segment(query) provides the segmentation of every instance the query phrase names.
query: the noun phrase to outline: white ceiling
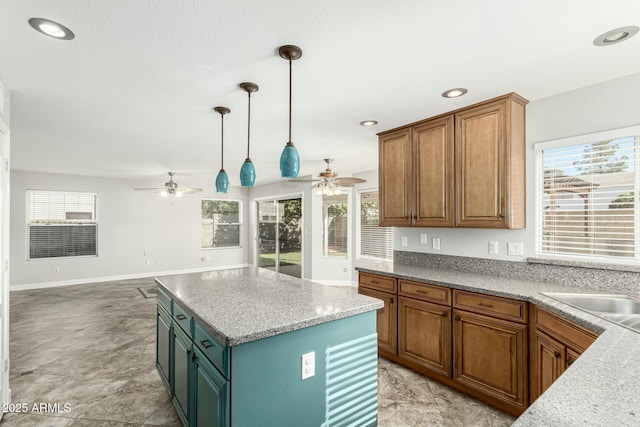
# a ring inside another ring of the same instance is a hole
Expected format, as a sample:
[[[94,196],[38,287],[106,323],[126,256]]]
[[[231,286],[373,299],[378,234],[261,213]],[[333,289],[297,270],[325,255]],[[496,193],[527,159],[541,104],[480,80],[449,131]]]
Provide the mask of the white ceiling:
[[[301,176],[322,170],[324,157],[335,157],[334,168],[343,175],[377,168],[377,132],[513,91],[531,101],[592,84],[640,72],[640,36],[609,47],[596,47],[591,43],[597,35],[617,27],[640,24],[640,0],[486,0],[413,1],[363,0],[287,1],[267,0],[141,0],[61,1],[8,0],[0,5],[0,73],[12,89],[12,169],[84,175],[163,179],[169,169],[201,186],[211,185],[220,165],[220,118],[211,108],[220,104],[232,109],[225,119],[225,166],[233,185],[239,185],[238,173],[246,154],[247,96],[237,85],[245,80],[257,83],[261,90],[252,96],[252,158],[257,170],[257,185],[279,180],[279,155],[287,139],[288,63],[277,55],[278,46],[296,43],[304,51],[301,59],[293,63],[293,138],[302,158]],[[50,18],[72,28],[77,38],[65,42],[41,35],[27,24],[30,17]],[[444,99],[440,95],[445,89],[462,86],[470,91],[460,99]],[[380,121],[376,127],[364,128],[358,123],[368,118]]]

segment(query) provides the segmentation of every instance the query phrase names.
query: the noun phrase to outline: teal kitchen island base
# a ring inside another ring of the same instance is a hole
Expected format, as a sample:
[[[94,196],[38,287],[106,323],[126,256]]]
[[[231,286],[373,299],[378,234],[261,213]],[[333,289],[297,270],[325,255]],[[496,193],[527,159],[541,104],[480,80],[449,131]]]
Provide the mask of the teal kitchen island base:
[[[377,358],[376,309],[383,305],[378,300],[358,295],[354,288],[325,286],[260,269],[248,268],[162,277],[158,279],[157,368],[185,426],[213,427],[222,426],[246,427],[367,426],[377,426]]]

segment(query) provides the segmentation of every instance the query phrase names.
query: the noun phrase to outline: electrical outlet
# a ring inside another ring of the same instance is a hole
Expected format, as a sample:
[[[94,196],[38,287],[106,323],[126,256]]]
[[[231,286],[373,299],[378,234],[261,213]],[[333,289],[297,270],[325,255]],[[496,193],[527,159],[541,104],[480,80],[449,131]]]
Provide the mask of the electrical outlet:
[[[521,242],[508,242],[507,246],[509,255],[519,256],[523,256],[523,243]]]
[[[347,273],[348,272],[348,268],[346,267],[344,267],[343,270],[344,273]]]
[[[439,238],[433,238],[432,241],[432,249],[436,250],[440,250],[441,248],[441,239]]]
[[[58,266],[57,265],[54,269],[55,272],[58,273],[60,272],[60,267]]]
[[[407,236],[402,236],[401,239],[401,247],[408,247],[408,240]]]
[[[144,255],[145,257],[149,256],[149,252],[150,254],[149,250],[144,250]]]
[[[491,254],[498,254],[498,241],[489,241],[489,245],[488,252]]]
[[[151,264],[151,260],[146,260],[146,266],[150,266]]]
[[[424,233],[420,233],[420,243],[425,245],[428,244],[428,235],[425,231]]]
[[[311,352],[302,355],[302,364],[301,379],[304,380],[309,378],[315,376],[315,352]]]

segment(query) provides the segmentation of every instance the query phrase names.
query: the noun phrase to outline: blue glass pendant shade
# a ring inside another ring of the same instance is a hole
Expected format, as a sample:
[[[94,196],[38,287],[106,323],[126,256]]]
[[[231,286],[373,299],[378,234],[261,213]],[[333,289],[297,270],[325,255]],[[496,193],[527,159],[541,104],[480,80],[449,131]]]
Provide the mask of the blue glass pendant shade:
[[[300,164],[300,160],[298,152],[292,142],[288,142],[285,146],[282,152],[280,159],[280,164],[281,176],[284,178],[297,178],[299,173]]]
[[[228,176],[225,170],[221,169],[217,175],[215,184],[216,186],[216,192],[221,193],[226,193],[228,192],[229,182]]]
[[[250,158],[247,158],[243,164],[240,171],[240,179],[242,187],[254,187],[256,178],[256,173],[255,168]]]

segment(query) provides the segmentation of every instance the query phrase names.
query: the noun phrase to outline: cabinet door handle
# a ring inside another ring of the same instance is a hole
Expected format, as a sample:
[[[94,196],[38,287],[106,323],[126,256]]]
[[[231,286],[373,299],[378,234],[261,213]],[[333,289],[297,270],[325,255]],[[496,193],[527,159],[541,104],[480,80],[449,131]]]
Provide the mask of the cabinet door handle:
[[[194,354],[193,352],[191,359],[192,357],[192,361],[195,361],[196,357],[195,351]]]
[[[500,217],[498,218],[504,219],[505,217],[506,216],[502,213],[501,212],[498,216]]]
[[[567,361],[567,366],[571,366],[575,361],[576,360],[572,358],[568,358]]]
[[[459,315],[456,315],[455,319],[456,321],[460,321],[461,319]]]
[[[448,314],[447,314],[446,310],[445,312],[443,312],[441,316],[444,318],[446,318]]]
[[[200,344],[206,349],[207,349],[213,346],[213,344],[208,344],[208,345],[206,344],[210,342],[207,340],[203,340],[199,342],[201,343]]]
[[[185,317],[187,316],[180,314],[178,314],[175,316],[177,320],[181,321],[187,318]]]
[[[553,352],[554,356],[554,357],[559,358],[560,356],[560,354],[557,350]]]
[[[413,218],[415,220],[419,219],[418,218],[417,215],[414,215]]]
[[[477,304],[480,306],[489,308],[493,308],[494,306],[490,304],[486,304],[481,302]]]
[[[390,298],[389,301],[390,304],[393,304],[394,302],[394,298]]]

